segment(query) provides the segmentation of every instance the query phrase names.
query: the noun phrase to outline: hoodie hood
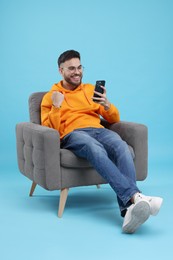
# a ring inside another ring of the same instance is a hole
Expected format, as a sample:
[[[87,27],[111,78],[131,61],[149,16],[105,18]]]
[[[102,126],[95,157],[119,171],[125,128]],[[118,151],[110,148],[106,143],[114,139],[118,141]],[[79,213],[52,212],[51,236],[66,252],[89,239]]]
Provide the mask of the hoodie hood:
[[[74,107],[75,107],[73,103],[72,105],[71,98],[69,98],[73,95],[78,96],[82,101],[84,97],[85,98],[85,102],[89,103],[88,104],[88,105],[92,105],[92,99],[94,88],[94,86],[90,84],[89,85],[92,86],[92,91],[88,91],[91,92],[91,95],[86,92],[86,85],[88,86],[88,84],[84,84],[83,83],[79,85],[76,89],[72,90],[65,89],[62,85],[62,81],[61,81],[58,83],[53,85],[51,89],[51,92],[55,91],[59,91],[60,92],[64,95],[64,99],[68,105],[69,106],[73,108]],[[83,92],[83,96],[82,94]]]

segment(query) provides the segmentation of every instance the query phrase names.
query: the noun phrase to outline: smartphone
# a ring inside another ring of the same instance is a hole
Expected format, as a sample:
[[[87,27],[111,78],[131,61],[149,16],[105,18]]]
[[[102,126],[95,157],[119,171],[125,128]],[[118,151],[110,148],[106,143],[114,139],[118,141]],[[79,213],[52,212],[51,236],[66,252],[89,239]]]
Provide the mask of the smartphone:
[[[100,80],[96,81],[95,87],[95,91],[99,92],[99,93],[103,94],[103,90],[104,91],[102,87],[101,89],[101,86],[105,86],[105,80]],[[93,99],[95,97],[100,97],[100,96],[94,93]]]

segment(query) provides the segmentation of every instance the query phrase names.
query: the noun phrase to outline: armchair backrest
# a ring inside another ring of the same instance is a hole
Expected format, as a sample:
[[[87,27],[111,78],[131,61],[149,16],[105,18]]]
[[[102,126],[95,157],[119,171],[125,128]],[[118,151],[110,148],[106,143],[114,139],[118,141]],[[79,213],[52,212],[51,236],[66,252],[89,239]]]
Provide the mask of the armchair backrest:
[[[41,107],[40,109],[41,102],[43,98],[43,96],[48,92],[38,92],[31,94],[31,96],[29,98],[29,110],[30,120],[32,123],[41,124]]]

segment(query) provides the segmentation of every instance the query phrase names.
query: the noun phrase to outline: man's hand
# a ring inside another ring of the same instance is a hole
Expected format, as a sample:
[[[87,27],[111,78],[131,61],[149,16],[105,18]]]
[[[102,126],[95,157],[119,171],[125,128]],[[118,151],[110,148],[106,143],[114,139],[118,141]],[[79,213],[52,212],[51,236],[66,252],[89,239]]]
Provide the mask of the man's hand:
[[[60,92],[56,91],[54,91],[52,95],[52,100],[53,106],[54,106],[58,108],[60,108],[62,103],[64,99],[64,95]]]
[[[103,88],[103,94],[100,93],[96,91],[93,92],[100,96],[101,97],[95,97],[94,96],[93,101],[102,105],[103,107],[104,105],[105,110],[108,110],[110,108],[111,104],[108,100],[106,96],[106,88],[103,86],[100,87]]]

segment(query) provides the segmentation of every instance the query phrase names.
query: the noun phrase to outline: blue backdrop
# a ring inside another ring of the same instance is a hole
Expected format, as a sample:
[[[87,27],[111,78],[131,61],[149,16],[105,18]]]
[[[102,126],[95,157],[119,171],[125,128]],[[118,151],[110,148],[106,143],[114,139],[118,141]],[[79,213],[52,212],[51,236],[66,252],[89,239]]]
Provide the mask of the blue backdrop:
[[[172,218],[173,206],[172,202],[173,186],[173,143],[172,130],[173,126],[172,111],[173,65],[173,0],[167,0],[45,0],[0,0],[0,88],[1,92],[0,107],[0,197],[1,211],[0,215],[1,231],[0,255],[2,260],[22,260],[26,259],[43,260],[61,258],[82,260],[111,259],[164,259],[166,255],[172,255],[172,247],[173,235]],[[15,132],[16,123],[29,120],[28,109],[28,97],[33,92],[49,90],[53,84],[61,79],[57,69],[57,59],[60,54],[67,49],[74,49],[80,51],[85,69],[83,81],[93,83],[98,79],[105,79],[109,99],[119,108],[122,120],[137,122],[147,124],[149,131],[149,175],[145,182],[137,183],[144,194],[160,196],[164,198],[163,208],[156,218],[151,218],[132,236],[121,234],[122,218],[120,218],[115,195],[108,185],[103,185],[98,190],[95,186],[71,189],[68,198],[65,211],[62,219],[57,219],[57,208],[59,197],[59,191],[49,192],[38,186],[32,198],[28,196],[31,182],[19,173],[17,166]]]
[[[52,85],[61,79],[57,69],[57,58],[60,53],[68,49],[74,49],[80,51],[85,69],[83,81],[93,83],[98,79],[105,79],[109,99],[119,108],[122,120],[133,121],[146,124],[149,129],[149,166],[164,165],[170,165],[173,154],[172,145],[173,145],[172,130],[173,125],[172,114],[173,58],[173,0],[125,0],[121,1],[113,0],[102,1],[98,0],[87,1],[75,0],[46,0],[29,1],[17,0],[0,0],[0,72],[1,100],[0,105],[1,127],[1,165],[6,169],[16,167],[15,124],[22,121],[28,121],[28,97],[32,92],[49,90]]]

